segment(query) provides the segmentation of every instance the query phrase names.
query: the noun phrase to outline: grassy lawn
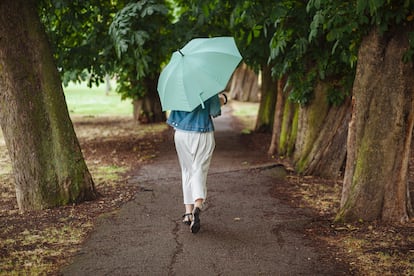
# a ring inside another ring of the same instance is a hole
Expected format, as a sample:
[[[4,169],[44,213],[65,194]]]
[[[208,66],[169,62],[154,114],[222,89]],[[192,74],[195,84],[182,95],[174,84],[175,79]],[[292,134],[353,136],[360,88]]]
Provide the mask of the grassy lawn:
[[[259,103],[242,102],[236,101],[231,101],[232,113],[235,117],[237,117],[239,121],[243,124],[244,128],[242,132],[246,134],[250,133],[255,128],[256,118],[259,106]]]
[[[103,84],[98,87],[89,88],[85,83],[80,84],[70,83],[68,87],[64,87],[65,96],[70,115],[91,116],[100,116],[104,115],[109,116],[132,116],[132,106],[131,99],[121,100],[120,95],[114,91],[115,84],[112,85],[112,90],[106,95],[105,89],[105,85]]]

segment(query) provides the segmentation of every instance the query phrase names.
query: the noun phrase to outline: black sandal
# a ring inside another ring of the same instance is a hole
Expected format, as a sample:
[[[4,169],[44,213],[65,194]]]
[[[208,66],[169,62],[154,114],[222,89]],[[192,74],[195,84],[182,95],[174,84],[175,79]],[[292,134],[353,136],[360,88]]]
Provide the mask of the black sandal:
[[[190,219],[192,219],[192,215],[194,214],[190,213],[186,213],[182,216],[183,218],[183,223],[187,225],[191,225],[192,220]]]
[[[200,208],[196,207],[195,208],[193,211],[193,221],[191,223],[190,227],[191,231],[193,234],[197,233],[200,229],[201,225],[200,224],[200,220],[199,216],[201,211]]]

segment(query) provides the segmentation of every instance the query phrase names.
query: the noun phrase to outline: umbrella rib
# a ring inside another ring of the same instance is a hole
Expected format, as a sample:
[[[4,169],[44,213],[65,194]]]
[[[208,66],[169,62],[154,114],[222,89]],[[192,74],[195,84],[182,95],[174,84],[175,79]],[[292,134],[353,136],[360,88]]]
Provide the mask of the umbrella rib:
[[[233,58],[240,58],[240,60],[242,59],[241,54],[237,55],[233,53],[229,53],[216,51],[201,51],[199,52],[194,52],[190,54],[186,54],[186,56],[196,56],[202,54],[216,54],[220,56],[229,56]],[[183,54],[182,54],[183,56],[185,55]]]

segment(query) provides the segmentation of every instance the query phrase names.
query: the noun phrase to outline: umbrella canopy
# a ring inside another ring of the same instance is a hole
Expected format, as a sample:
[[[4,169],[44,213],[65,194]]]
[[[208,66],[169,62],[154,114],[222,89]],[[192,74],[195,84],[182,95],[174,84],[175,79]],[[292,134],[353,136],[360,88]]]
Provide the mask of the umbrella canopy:
[[[197,38],[192,40],[181,49],[173,53],[170,61],[163,70],[160,75],[157,88],[160,98],[163,111],[168,110],[172,110],[191,111],[201,104],[203,106],[204,101],[224,90],[232,74],[242,58],[233,37],[215,37],[213,38]]]

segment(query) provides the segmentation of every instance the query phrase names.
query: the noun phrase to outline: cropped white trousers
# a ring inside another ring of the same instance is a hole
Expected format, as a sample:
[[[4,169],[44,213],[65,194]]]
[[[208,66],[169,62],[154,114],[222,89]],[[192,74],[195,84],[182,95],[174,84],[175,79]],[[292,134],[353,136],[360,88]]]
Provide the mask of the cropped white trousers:
[[[207,195],[207,187],[206,185],[208,172],[212,156],[215,146],[214,132],[192,132],[182,131],[177,129],[174,136],[175,144],[178,157],[181,168],[182,176],[182,182],[183,198],[184,204],[194,204],[197,199],[201,199],[205,200]]]

